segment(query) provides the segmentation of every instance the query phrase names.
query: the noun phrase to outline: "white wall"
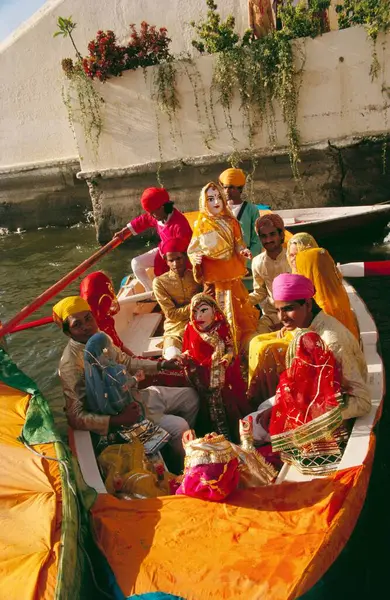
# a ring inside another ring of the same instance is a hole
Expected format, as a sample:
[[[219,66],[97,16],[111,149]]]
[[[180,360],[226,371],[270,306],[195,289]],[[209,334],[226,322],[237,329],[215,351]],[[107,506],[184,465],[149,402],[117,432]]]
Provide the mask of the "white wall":
[[[138,26],[142,20],[160,27],[165,25],[172,40],[172,51],[176,53],[191,49],[192,29],[188,23],[192,20],[199,20],[207,11],[205,0],[101,0],[49,0],[35,15],[0,46],[0,141],[0,168],[11,167],[21,164],[35,164],[47,161],[66,160],[77,156],[77,149],[68,121],[67,112],[60,97],[63,80],[60,62],[62,58],[75,55],[70,41],[61,37],[53,38],[58,16],[71,16],[78,26],[73,35],[82,55],[87,55],[87,43],[94,38],[97,30],[113,29],[120,40],[125,36],[130,22]],[[247,28],[247,0],[219,0],[220,15],[235,14],[238,32]]]
[[[390,116],[388,92],[382,93],[382,86],[390,86],[390,33],[386,45],[381,37],[377,45],[379,61],[383,68],[377,79],[372,82],[369,74],[372,57],[372,46],[363,28],[352,28],[342,31],[334,31],[315,39],[308,39],[295,43],[303,44],[306,58],[303,72],[298,113],[298,123],[302,144],[310,145],[370,135],[389,130]],[[75,127],[80,146],[81,162],[83,171],[122,169],[160,161],[154,103],[151,99],[151,83],[156,66],[148,69],[148,75],[146,84],[142,72],[128,72],[123,77],[110,80],[104,85],[97,83],[96,87],[106,100],[102,111],[104,124],[97,157],[85,143],[80,126]],[[186,162],[196,157],[202,157],[209,162],[213,155],[231,152],[234,148],[220,104],[215,104],[215,114],[219,135],[208,150],[205,145],[194,102],[194,93],[188,78],[183,73],[179,78],[179,96],[182,109],[178,112],[179,134],[172,140],[168,118],[160,112],[159,116],[163,161],[182,159]],[[231,113],[238,150],[248,147],[247,136],[242,126],[243,122],[238,93]],[[211,84],[214,56],[206,56],[196,60],[207,95]],[[276,108],[277,148],[281,149],[287,145],[286,130],[278,105]],[[269,138],[265,127],[259,130],[254,143],[256,148],[267,153],[271,151]],[[206,124],[206,117],[202,108],[202,123]]]

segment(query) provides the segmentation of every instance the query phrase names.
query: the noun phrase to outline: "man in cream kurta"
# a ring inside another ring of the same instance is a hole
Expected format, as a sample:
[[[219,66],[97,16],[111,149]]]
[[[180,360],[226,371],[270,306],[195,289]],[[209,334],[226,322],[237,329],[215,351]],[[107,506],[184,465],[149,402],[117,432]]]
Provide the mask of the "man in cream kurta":
[[[275,278],[282,273],[291,272],[291,269],[288,263],[286,251],[283,246],[284,238],[284,224],[282,219],[277,215],[271,213],[259,218],[256,222],[256,231],[263,245],[265,250],[254,258],[252,262],[253,286],[253,291],[249,295],[250,302],[254,305],[260,305],[263,312],[258,324],[257,333],[261,334],[270,332],[279,326],[279,322],[278,314],[273,302],[272,291],[272,284]]]
[[[105,436],[109,431],[130,423],[126,421],[131,404],[119,414],[112,416],[89,412],[86,407],[86,393],[84,355],[85,345],[89,338],[98,331],[96,322],[85,301],[78,297],[70,297],[60,301],[53,309],[56,321],[71,338],[64,350],[59,365],[59,372],[66,404],[65,410],[69,425],[75,429],[87,430]],[[181,440],[183,432],[193,427],[198,410],[199,399],[193,388],[182,388],[159,386],[150,386],[143,390],[132,390],[132,396],[143,405],[147,417],[167,431],[171,436],[170,444],[177,454],[184,454]],[[123,364],[127,371],[132,374],[141,369],[146,373],[156,373],[160,368],[170,368],[169,361],[151,363],[129,356],[116,347],[112,345],[109,358],[119,364]],[[73,306],[79,307],[75,313]],[[86,304],[81,306],[81,301]]]

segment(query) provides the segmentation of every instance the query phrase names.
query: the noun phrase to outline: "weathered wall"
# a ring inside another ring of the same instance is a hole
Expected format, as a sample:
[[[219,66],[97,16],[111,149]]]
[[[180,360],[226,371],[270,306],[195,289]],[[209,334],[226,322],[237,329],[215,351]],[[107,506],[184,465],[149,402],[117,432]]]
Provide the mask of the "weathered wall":
[[[87,213],[91,211],[91,201],[86,183],[77,179],[76,175],[80,168],[78,160],[72,161],[57,161],[50,163],[42,163],[38,165],[7,169],[0,169],[0,228],[5,228],[10,230],[23,229],[34,229],[48,225],[57,226],[67,226],[86,220]]]
[[[37,13],[0,46],[0,78],[2,83],[0,89],[0,137],[8,143],[0,143],[0,167],[76,158],[78,153],[61,95],[63,76],[60,63],[62,58],[75,55],[70,41],[61,37],[53,38],[58,16],[71,16],[78,26],[73,35],[81,53],[87,55],[87,45],[99,29],[112,29],[117,33],[119,40],[124,40],[130,22],[138,26],[143,19],[158,26],[166,26],[172,38],[172,51],[176,53],[191,49],[192,30],[189,23],[192,19],[198,20],[206,11],[206,1],[194,2],[190,0],[111,0],[107,2],[92,0],[50,0]],[[225,16],[230,13],[236,15],[238,32],[247,28],[247,0],[224,0],[220,4],[221,13]]]
[[[256,200],[270,203],[276,208],[346,204],[373,203],[388,199],[389,176],[382,173],[382,142],[371,141],[379,134],[388,134],[390,111],[389,95],[390,73],[390,35],[377,41],[378,57],[381,68],[378,78],[371,82],[372,47],[362,27],[332,32],[319,38],[296,41],[297,56],[305,57],[298,111],[298,123],[302,144],[302,162],[300,166],[303,188],[293,179],[286,151],[287,137],[279,107],[275,106],[277,141],[275,148],[270,148],[268,132],[265,127],[259,130],[253,143],[258,164],[255,173]],[[239,100],[236,96],[231,112],[235,148],[221,108],[214,101],[214,112],[218,134],[207,149],[204,139],[207,122],[202,85],[206,93],[210,89],[214,56],[197,58],[196,65],[202,84],[198,84],[198,102],[201,113],[200,119],[195,105],[194,90],[182,67],[178,82],[181,107],[177,115],[176,134],[172,135],[168,116],[160,114],[156,120],[156,108],[152,99],[152,84],[154,68],[149,68],[146,80],[142,73],[132,72],[97,87],[105,99],[103,114],[104,124],[98,153],[94,154],[85,142],[80,127],[75,126],[82,156],[80,177],[87,179],[98,175],[99,201],[95,208],[99,239],[105,240],[139,210],[138,200],[143,188],[156,184],[158,164],[162,164],[161,177],[165,186],[172,191],[179,206],[186,209],[195,209],[200,188],[227,166],[227,156],[236,148],[245,154],[248,143]]]
[[[192,78],[197,81],[197,93],[200,116],[197,111],[193,86],[185,71],[185,65],[178,63],[177,87],[180,106],[175,123],[176,133],[172,134],[172,129],[168,116],[159,112],[156,120],[156,107],[152,97],[155,90],[153,83],[157,67],[147,69],[147,78],[140,70],[126,73],[120,78],[114,78],[103,84],[96,83],[96,88],[105,100],[102,110],[103,128],[97,155],[86,142],[80,126],[76,124],[76,134],[80,148],[82,171],[87,172],[146,167],[150,164],[180,159],[185,161],[201,156],[205,162],[221,154],[247,149],[248,137],[243,118],[239,93],[235,97],[231,111],[232,132],[236,141],[234,145],[222,107],[214,94],[215,137],[206,148],[205,137],[209,134],[210,108],[205,109],[212,82],[213,65],[216,59],[213,55],[198,58],[195,62],[199,77],[192,71]],[[379,64],[383,67],[378,78],[371,82],[370,69],[372,58],[372,46],[363,28],[357,27],[342,31],[331,32],[315,39],[298,40],[294,44],[298,69],[304,62],[298,111],[298,126],[303,146],[370,135],[388,130],[390,118],[390,33],[377,43]],[[252,146],[264,154],[283,151],[287,145],[287,132],[279,106],[275,104],[276,147],[271,149],[267,126],[259,127]]]
[[[383,175],[382,142],[366,139],[347,146],[325,146],[321,149],[306,150],[302,154],[301,172],[304,192],[291,176],[291,169],[287,155],[259,158],[254,176],[253,194],[249,186],[248,191],[251,198],[259,203],[269,204],[275,209],[309,206],[350,205],[378,203],[389,200],[390,178],[390,169]],[[156,174],[152,171],[127,176],[95,178],[97,202],[95,204],[98,241],[105,242],[130,219],[140,213],[139,199],[144,187],[156,186]],[[169,190],[172,198],[180,210],[197,210],[200,187],[209,181],[216,180],[221,171],[229,166],[227,162],[217,162],[213,164],[193,166],[181,164],[161,172],[162,181]],[[249,172],[253,169],[250,161],[242,163],[242,167]]]
[[[119,41],[124,40],[130,22],[139,26],[142,19],[158,26],[166,26],[172,38],[172,51],[176,53],[191,50],[192,29],[188,22],[199,19],[206,11],[206,3],[202,0],[196,3],[189,0],[112,0],[105,2],[94,0],[49,0],[39,11],[4,42],[0,46],[0,226],[12,229],[19,226],[27,228],[48,224],[66,225],[77,221],[82,213],[78,206],[90,207],[88,188],[84,182],[74,182],[73,177],[79,157],[77,147],[62,99],[63,76],[60,63],[62,58],[75,55],[70,41],[61,37],[53,38],[58,16],[71,16],[78,25],[73,36],[81,53],[87,55],[87,45],[99,29],[112,29],[117,33]],[[232,13],[236,17],[238,31],[242,32],[247,26],[247,0],[223,0],[220,7],[222,16]],[[64,171],[73,175],[63,177]],[[49,172],[45,167],[50,162]]]

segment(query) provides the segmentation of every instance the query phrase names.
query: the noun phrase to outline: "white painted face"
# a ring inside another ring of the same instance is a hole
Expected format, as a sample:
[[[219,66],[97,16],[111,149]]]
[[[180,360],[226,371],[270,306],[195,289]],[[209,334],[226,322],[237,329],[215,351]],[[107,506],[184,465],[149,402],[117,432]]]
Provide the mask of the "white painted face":
[[[210,305],[206,303],[202,303],[195,309],[194,313],[194,317],[197,327],[202,331],[207,330],[214,320],[214,309]]]
[[[289,254],[288,258],[292,269],[296,274],[296,256],[298,252],[297,246],[295,243],[291,243],[289,249]]]
[[[218,190],[210,187],[207,191],[207,205],[209,210],[211,214],[215,216],[221,213],[223,209],[223,202]]]

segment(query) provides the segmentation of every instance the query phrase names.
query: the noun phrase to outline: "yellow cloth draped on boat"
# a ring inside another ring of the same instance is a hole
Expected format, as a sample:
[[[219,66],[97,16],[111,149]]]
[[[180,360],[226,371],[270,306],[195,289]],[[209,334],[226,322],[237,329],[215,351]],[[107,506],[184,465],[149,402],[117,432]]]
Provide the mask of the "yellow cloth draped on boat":
[[[242,277],[246,274],[246,259],[240,255],[240,251],[245,249],[240,225],[228,208],[225,196],[220,189],[220,193],[223,210],[215,217],[209,211],[207,204],[206,185],[200,197],[198,219],[194,222],[193,235],[188,250],[188,255],[193,267],[195,280],[206,285],[209,294],[209,286],[214,286],[216,300],[226,316],[232,331],[236,348],[245,346],[256,331],[258,316],[258,311],[249,303],[249,294],[242,281]],[[195,254],[203,254],[202,264],[198,265],[195,260]]]
[[[253,600],[263,598],[269,600],[291,600],[299,597],[320,579],[341,551],[353,529],[363,504],[371,469],[375,443],[373,433],[365,465],[344,470],[324,479],[295,483],[287,483],[237,491],[230,495],[227,503],[209,502],[182,496],[171,496],[141,501],[124,502],[107,495],[100,495],[92,510],[96,538],[114,573],[117,582],[125,597],[156,591],[162,591],[190,600]]]
[[[252,339],[249,346],[249,361],[248,396],[254,406],[256,406],[262,402],[275,394],[279,379],[280,374],[286,369],[286,363],[285,358],[288,347],[294,336],[294,332],[287,331],[281,339],[279,336],[281,332],[273,332],[259,335]]]
[[[342,277],[328,251],[322,248],[310,248],[299,252],[296,256],[296,269],[298,274],[303,275],[311,280],[315,287],[315,292],[314,300],[325,313],[332,316],[340,321],[344,326],[348,328],[355,337],[359,340],[359,331],[356,317],[352,311],[348,295],[342,283]]]
[[[62,493],[59,467],[56,461],[42,459],[31,452],[17,439],[21,432],[26,416],[30,396],[24,392],[13,389],[0,382],[0,454],[2,458],[0,473],[0,565],[1,597],[8,600],[51,600],[55,597],[60,551]],[[56,458],[56,452],[53,444],[34,445],[34,451]]]

